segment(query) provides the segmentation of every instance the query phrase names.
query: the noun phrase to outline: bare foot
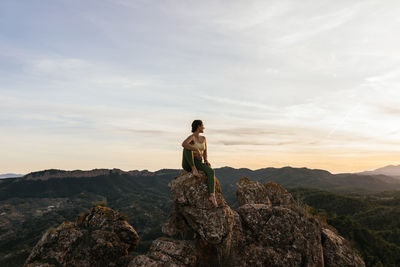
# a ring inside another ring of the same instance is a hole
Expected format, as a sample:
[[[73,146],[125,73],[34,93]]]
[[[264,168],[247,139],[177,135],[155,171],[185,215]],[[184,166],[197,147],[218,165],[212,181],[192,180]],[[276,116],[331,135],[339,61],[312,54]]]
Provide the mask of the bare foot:
[[[200,175],[197,169],[195,167],[192,171],[193,175],[197,177],[200,177]]]
[[[210,200],[216,208],[217,206],[218,208],[217,200],[216,202],[215,194],[211,194],[209,198],[207,199]]]

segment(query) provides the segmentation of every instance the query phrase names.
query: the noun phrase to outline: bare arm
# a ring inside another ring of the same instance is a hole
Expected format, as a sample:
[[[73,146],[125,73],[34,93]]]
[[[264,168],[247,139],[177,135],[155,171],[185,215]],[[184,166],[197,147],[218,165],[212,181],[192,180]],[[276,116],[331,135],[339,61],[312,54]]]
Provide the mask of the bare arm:
[[[189,150],[195,151],[199,150],[198,149],[194,147],[194,146],[189,143],[192,141],[194,141],[194,136],[192,135],[188,136],[182,143],[182,147],[183,147]]]
[[[205,149],[203,153],[203,157],[205,162],[209,161],[207,159],[207,146],[206,139],[204,136]]]

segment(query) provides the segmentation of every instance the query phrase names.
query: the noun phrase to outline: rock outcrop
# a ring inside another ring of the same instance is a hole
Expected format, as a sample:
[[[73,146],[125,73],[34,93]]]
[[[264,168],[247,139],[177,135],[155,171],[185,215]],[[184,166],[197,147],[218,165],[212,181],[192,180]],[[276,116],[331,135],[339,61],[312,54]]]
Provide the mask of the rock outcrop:
[[[237,182],[237,189],[236,194],[239,205],[250,204],[265,204],[270,207],[273,205],[276,206],[282,206],[286,205],[290,206],[295,205],[294,199],[290,193],[286,191],[283,187],[278,184],[274,182],[268,182],[263,184],[255,181],[251,181],[246,177],[244,177]]]
[[[146,255],[132,256],[128,254],[138,244],[138,237],[134,229],[128,225],[125,220],[120,220],[116,212],[104,207],[92,208],[90,212],[69,226],[62,224],[51,233],[46,233],[33,250],[25,265],[31,267],[34,262],[52,264],[51,259],[64,266],[74,265],[82,266],[110,266],[226,266],[236,267],[243,266],[365,266],[364,262],[351,247],[348,241],[339,235],[332,226],[312,215],[296,203],[290,193],[278,184],[254,182],[245,177],[238,181],[236,194],[240,207],[235,211],[230,208],[223,197],[221,187],[217,178],[215,188],[218,207],[214,207],[208,199],[207,178],[203,171],[199,171],[202,177],[195,177],[183,170],[178,176],[172,179],[168,185],[174,201],[174,205],[167,221],[162,227],[163,236],[155,239]],[[110,218],[105,214],[112,213]]]
[[[337,267],[344,266],[357,266],[354,264],[352,265],[348,263],[356,263],[360,262],[360,258],[352,252],[349,241],[340,236],[327,227],[322,230],[322,242],[324,250],[324,258],[326,266],[333,266]]]
[[[233,260],[234,255],[231,253],[234,249],[241,235],[241,222],[238,213],[231,209],[227,204],[222,195],[222,190],[218,180],[216,178],[215,190],[218,207],[214,207],[208,199],[207,181],[207,177],[203,171],[199,171],[202,177],[195,177],[184,171],[168,184],[174,200],[174,206],[166,224],[163,225],[162,230],[164,234],[172,238],[181,239],[195,239],[196,243],[197,257],[196,262],[197,266],[208,266],[212,264],[216,266],[227,266],[229,262]]]
[[[43,266],[80,266],[84,267],[103,266],[118,266],[123,263],[127,256],[129,257],[129,252],[135,249],[139,241],[139,237],[135,230],[126,220],[126,218],[117,212],[107,207],[95,206],[90,209],[88,213],[83,214],[78,217],[75,222],[66,221],[55,228],[50,228],[32,250],[30,255],[24,265],[28,267]]]

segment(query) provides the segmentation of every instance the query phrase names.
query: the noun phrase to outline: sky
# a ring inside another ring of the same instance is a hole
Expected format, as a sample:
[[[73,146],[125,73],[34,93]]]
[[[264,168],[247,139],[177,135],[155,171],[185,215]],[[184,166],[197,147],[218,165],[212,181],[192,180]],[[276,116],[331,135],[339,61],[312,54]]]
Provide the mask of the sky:
[[[191,134],[191,122],[196,119],[203,120],[209,161],[214,169],[225,166],[253,169],[288,166],[327,170],[333,173],[365,171],[392,164],[399,164],[400,126],[400,3],[396,1],[326,1],[322,0],[304,1],[205,1],[51,0],[1,0],[0,9],[0,173],[27,173],[51,168],[67,170],[105,168],[154,171],[165,168],[180,169],[182,161],[182,141]]]

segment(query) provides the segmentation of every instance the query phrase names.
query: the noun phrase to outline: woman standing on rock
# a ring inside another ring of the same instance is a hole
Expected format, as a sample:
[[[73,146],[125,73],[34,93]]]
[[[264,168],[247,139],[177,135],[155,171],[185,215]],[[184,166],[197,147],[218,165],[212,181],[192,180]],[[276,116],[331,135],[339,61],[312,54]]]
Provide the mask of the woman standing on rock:
[[[185,139],[182,144],[183,148],[183,154],[182,165],[183,169],[189,172],[192,172],[194,176],[198,177],[200,176],[197,169],[204,171],[207,175],[208,179],[208,190],[210,195],[208,199],[212,202],[215,207],[219,206],[218,205],[215,196],[215,176],[214,171],[211,166],[207,159],[207,148],[206,137],[198,135],[204,132],[204,128],[203,124],[201,120],[194,120],[192,124],[192,134]],[[202,158],[204,158],[204,163],[202,162]]]

